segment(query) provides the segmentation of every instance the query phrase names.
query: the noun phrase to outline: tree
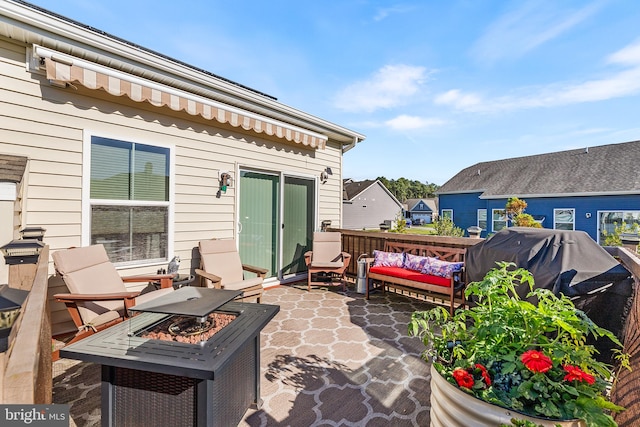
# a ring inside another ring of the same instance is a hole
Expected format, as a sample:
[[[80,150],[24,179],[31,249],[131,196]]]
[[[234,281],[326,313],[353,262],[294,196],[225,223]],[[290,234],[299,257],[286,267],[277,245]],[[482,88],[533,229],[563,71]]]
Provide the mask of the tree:
[[[434,222],[434,228],[436,235],[443,236],[464,237],[464,230],[461,228],[456,226],[450,218],[446,217],[442,217]]]
[[[435,193],[439,187],[438,185],[431,183],[426,183],[426,184],[416,180],[411,181],[405,178],[399,178],[396,180],[389,180],[384,177],[378,177],[377,179],[402,203],[406,202],[407,199],[428,198],[435,197]]]
[[[407,219],[405,219],[402,215],[400,211],[396,216],[395,227],[390,231],[392,232],[399,233],[403,233],[401,234],[407,233],[408,229],[407,224]]]
[[[524,213],[527,206],[527,202],[516,197],[510,197],[507,202],[505,209],[508,218],[512,223],[513,226],[539,228],[542,226],[529,214]]]

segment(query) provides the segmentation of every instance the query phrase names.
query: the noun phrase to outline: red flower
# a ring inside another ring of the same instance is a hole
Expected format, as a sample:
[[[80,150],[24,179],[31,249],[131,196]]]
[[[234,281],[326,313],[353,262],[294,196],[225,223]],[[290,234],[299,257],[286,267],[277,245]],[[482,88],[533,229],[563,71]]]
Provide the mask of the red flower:
[[[595,377],[585,372],[576,366],[566,365],[562,367],[567,373],[564,378],[565,381],[582,381],[586,382],[590,385],[595,384]]]
[[[491,384],[491,380],[487,370],[484,366],[478,363],[474,366],[478,369],[480,369],[482,376],[487,386],[490,386]]]
[[[535,372],[543,373],[549,371],[552,367],[552,363],[551,359],[542,352],[537,350],[529,350],[522,354],[521,359],[523,363],[530,371]]]
[[[460,368],[456,368],[453,372],[453,376],[456,381],[460,387],[472,388],[475,383],[473,376],[469,372],[464,369]]]

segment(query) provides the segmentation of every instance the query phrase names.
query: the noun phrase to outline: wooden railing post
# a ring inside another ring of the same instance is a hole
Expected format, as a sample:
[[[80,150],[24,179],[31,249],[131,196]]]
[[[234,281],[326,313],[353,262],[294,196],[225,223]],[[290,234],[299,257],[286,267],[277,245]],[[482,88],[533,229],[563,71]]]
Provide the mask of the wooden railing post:
[[[29,290],[29,294],[13,327],[12,333],[13,339],[8,349],[0,359],[2,365],[0,369],[1,403],[10,404],[50,404],[52,400],[52,375],[51,326],[48,309],[48,275],[49,249],[46,245],[40,254],[31,285],[25,284]]]
[[[8,272],[8,283],[9,287],[28,291],[32,288],[37,270],[38,264],[16,264],[14,265],[9,265]]]

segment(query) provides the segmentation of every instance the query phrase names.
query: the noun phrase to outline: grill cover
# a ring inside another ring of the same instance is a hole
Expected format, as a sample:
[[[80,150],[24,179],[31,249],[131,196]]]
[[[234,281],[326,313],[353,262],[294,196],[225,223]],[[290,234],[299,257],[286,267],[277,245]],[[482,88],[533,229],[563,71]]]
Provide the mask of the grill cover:
[[[467,249],[465,265],[468,282],[480,281],[490,269],[496,267],[496,262],[501,261],[513,262],[519,267],[529,270],[534,276],[536,287],[548,289],[557,294],[562,293],[569,297],[585,295],[613,282],[619,281],[630,277],[630,273],[622,266],[586,233],[581,231],[570,231],[517,227],[512,227],[500,231],[485,241]],[[529,290],[525,288],[517,291],[523,298]]]
[[[576,307],[585,312],[598,326],[611,330],[620,340],[633,295],[633,279],[631,273],[585,232],[515,227],[502,230],[483,242],[467,249],[465,265],[468,282],[480,281],[490,269],[496,267],[496,262],[503,261],[513,262],[519,267],[527,269],[533,274],[536,288],[550,289],[557,296],[560,292],[572,299]],[[600,351],[600,360],[610,362],[612,344],[607,340],[602,339],[595,343],[591,340],[587,340]],[[526,284],[517,288],[517,292],[523,299],[529,290]]]

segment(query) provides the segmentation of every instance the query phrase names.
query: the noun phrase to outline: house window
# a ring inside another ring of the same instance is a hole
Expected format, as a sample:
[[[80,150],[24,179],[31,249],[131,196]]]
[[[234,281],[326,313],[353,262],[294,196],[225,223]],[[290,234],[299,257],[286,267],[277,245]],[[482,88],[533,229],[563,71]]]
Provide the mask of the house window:
[[[603,211],[599,212],[599,243],[603,245],[613,244],[613,242],[607,242],[607,236],[609,239],[622,232],[629,232],[636,233],[640,231],[640,211],[628,210],[630,211]]]
[[[453,209],[442,209],[442,218],[447,218],[453,221]]]
[[[502,229],[507,227],[507,217],[505,209],[492,209],[492,231],[496,232]]]
[[[575,230],[575,209],[554,209],[554,229],[561,230]]]
[[[170,150],[166,148],[93,136],[91,140],[90,175],[89,191],[90,195],[90,244],[103,244],[112,262],[122,264],[136,264],[168,260],[170,190],[169,189],[170,165]]]
[[[477,212],[477,226],[481,228],[482,230],[486,230],[487,228],[487,209],[478,209]]]

